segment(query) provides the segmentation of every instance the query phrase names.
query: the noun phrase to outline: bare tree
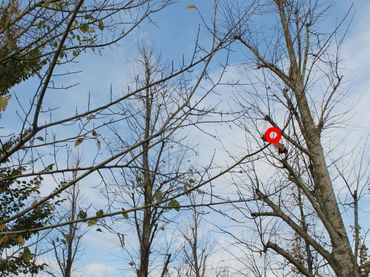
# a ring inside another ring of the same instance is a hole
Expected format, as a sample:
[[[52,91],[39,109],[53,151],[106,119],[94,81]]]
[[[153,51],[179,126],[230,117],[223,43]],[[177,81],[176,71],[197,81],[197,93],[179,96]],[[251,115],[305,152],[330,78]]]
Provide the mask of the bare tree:
[[[54,108],[48,106],[45,97],[56,77],[53,71],[58,67],[62,67],[68,60],[63,60],[65,54],[81,46],[66,46],[70,36],[74,36],[77,29],[84,33],[91,34],[84,28],[91,28],[85,25],[81,28],[75,28],[76,22],[82,18],[91,18],[90,12],[107,12],[107,19],[119,12],[131,14],[135,11],[139,12],[143,8],[145,12],[142,16],[138,15],[139,20],[134,23],[132,27],[136,26],[152,13],[161,9],[167,1],[130,1],[124,4],[113,4],[103,1],[102,6],[84,6],[82,1],[75,3],[63,3],[62,7],[53,7],[59,0],[46,3],[40,1],[37,5],[27,6],[15,20],[17,24],[22,25],[18,21],[22,20],[34,22],[38,19],[23,19],[27,16],[32,17],[33,11],[39,9],[46,13],[51,12],[56,21],[51,21],[60,29],[61,33],[57,40],[57,49],[49,53],[50,58],[45,74],[39,78],[39,87],[34,95],[30,97],[30,104],[27,108],[20,103],[19,125],[14,124],[9,134],[3,134],[0,157],[1,162],[4,168],[11,164],[30,164],[32,169],[30,172],[2,178],[3,181],[18,178],[25,178],[44,175],[52,176],[54,180],[58,180],[57,176],[67,172],[76,171],[80,174],[72,181],[61,184],[57,181],[58,187],[51,193],[20,212],[6,219],[2,220],[2,224],[6,224],[19,218],[58,195],[62,192],[93,173],[100,177],[97,170],[124,167],[128,165],[115,163],[120,158],[145,145],[147,140],[160,136],[169,128],[175,129],[181,121],[177,117],[182,109],[175,110],[163,124],[148,138],[127,145],[123,148],[117,149],[103,160],[97,162],[97,156],[93,157],[89,165],[85,166],[65,168],[64,164],[58,162],[60,153],[59,149],[66,144],[72,144],[76,147],[89,140],[97,141],[98,151],[103,151],[102,146],[105,132],[109,132],[108,126],[125,118],[126,117],[117,118],[115,109],[131,97],[174,77],[179,76],[193,68],[205,66],[200,81],[204,76],[211,59],[217,50],[224,47],[226,38],[214,41],[213,48],[208,52],[198,49],[188,64],[181,64],[177,70],[173,67],[168,70],[167,75],[163,75],[153,83],[131,90],[129,87],[124,95],[113,99],[112,94],[108,102],[91,109],[91,102],[87,99],[88,107],[85,111],[59,119],[53,119]],[[53,159],[45,159],[40,152],[50,151]],[[92,48],[107,45],[98,43],[80,47]],[[12,136],[15,144],[6,143],[3,139]],[[98,29],[109,30],[107,23],[102,27],[101,22]],[[72,134],[66,131],[66,127],[73,129]],[[58,14],[60,16],[63,24],[58,24]],[[61,134],[57,139],[56,130]],[[94,19],[91,24],[100,22]],[[31,24],[29,28],[38,28]],[[128,32],[124,32],[121,40]],[[5,57],[4,63],[9,58]],[[118,25],[113,24],[115,29]]]
[[[59,217],[59,221],[67,221],[72,222],[65,226],[55,229],[53,233],[55,238],[50,239],[54,256],[57,262],[58,267],[62,276],[67,277],[72,277],[75,270],[75,264],[78,254],[81,250],[81,240],[88,230],[81,224],[73,222],[80,217],[81,218],[87,217],[87,209],[83,209],[81,206],[81,193],[78,184],[75,184],[65,192],[65,198],[63,207],[65,207],[66,211],[58,211]],[[72,171],[70,180],[76,178],[78,172]],[[75,167],[78,168],[81,162],[80,158],[77,158]],[[54,275],[54,270],[48,270],[49,274]]]
[[[255,248],[256,244],[252,243],[251,249],[256,253],[278,254],[283,260],[275,258],[275,269],[269,269],[276,273],[280,272],[285,276],[297,274],[308,276],[361,276],[361,262],[358,258],[358,219],[356,215],[355,232],[357,239],[353,250],[351,246],[350,231],[345,225],[339,198],[339,188],[344,186],[337,177],[342,178],[353,200],[352,207],[356,211],[356,182],[349,183],[341,170],[337,176],[333,170],[339,163],[340,159],[332,160],[328,158],[331,151],[325,143],[325,135],[330,127],[337,126],[338,116],[335,112],[335,106],[342,98],[341,84],[343,79],[339,64],[339,55],[342,39],[338,38],[340,29],[345,23],[348,13],[330,33],[319,24],[320,20],[328,11],[328,7],[319,1],[274,0],[261,4],[256,16],[273,16],[278,19],[270,24],[274,32],[267,31],[268,23],[264,35],[257,31],[258,25],[245,24],[235,33],[234,38],[251,57],[251,61],[243,65],[250,69],[251,90],[238,94],[240,103],[246,108],[247,116],[240,124],[250,136],[250,145],[270,145],[261,139],[267,127],[276,127],[281,130],[283,137],[280,151],[280,147],[270,147],[260,159],[270,164],[272,173],[268,179],[258,170],[256,165],[259,161],[250,160],[251,163],[244,165],[245,173],[239,180],[246,177],[244,188],[238,187],[240,195],[254,195],[256,201],[240,209],[241,215],[245,215],[245,209],[249,211],[257,227],[256,231],[262,244],[262,249]],[[228,21],[232,24],[238,17],[239,10],[235,9],[236,4],[228,6]]]
[[[201,234],[202,230],[200,227],[202,219],[202,212],[195,206],[191,208],[190,223],[190,228],[182,233],[184,240],[183,253],[184,265],[185,269],[184,273],[179,276],[184,276],[205,277],[206,275],[207,265],[208,259],[210,255],[212,250],[212,246],[210,244],[210,237],[206,238],[205,234]],[[193,194],[189,196],[191,204],[196,204],[196,198]]]
[[[129,166],[111,171],[113,183],[107,183],[104,192],[111,208],[120,205],[122,209],[128,210],[142,205],[142,210],[134,211],[130,221],[137,235],[138,247],[137,251],[127,251],[126,255],[130,257],[129,263],[136,271],[138,276],[142,277],[157,273],[166,276],[171,258],[171,249],[156,241],[165,239],[180,209],[181,197],[177,199],[170,199],[190,189],[195,181],[189,177],[194,173],[190,160],[198,154],[186,144],[186,135],[184,129],[193,124],[192,117],[196,117],[200,114],[207,114],[206,110],[197,108],[197,101],[193,101],[193,96],[198,87],[189,85],[184,76],[149,87],[150,83],[156,83],[169,69],[169,65],[162,65],[160,61],[149,47],[145,46],[141,48],[139,64],[143,71],[134,77],[137,87],[145,86],[145,90],[135,95],[127,105],[122,105],[120,113],[123,115],[130,114],[126,121],[128,133],[122,134],[119,128],[111,127],[116,136],[119,147],[126,145],[131,138],[135,141],[144,141],[142,146],[128,155]],[[154,136],[164,123],[173,117],[178,124],[171,126],[158,136]],[[122,227],[112,227],[110,223],[105,226],[122,238]],[[158,256],[164,256],[163,261],[158,261]],[[113,221],[120,224],[122,219]],[[126,248],[125,244],[121,245]]]

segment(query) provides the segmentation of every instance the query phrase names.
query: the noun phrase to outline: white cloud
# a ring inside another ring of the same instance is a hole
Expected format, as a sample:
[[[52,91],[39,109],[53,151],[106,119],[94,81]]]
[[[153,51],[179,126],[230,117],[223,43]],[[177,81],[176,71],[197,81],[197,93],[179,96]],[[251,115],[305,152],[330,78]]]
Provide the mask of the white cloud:
[[[113,276],[111,275],[117,272],[117,270],[111,266],[105,264],[97,263],[92,263],[85,265],[82,270],[82,272],[80,276],[98,277]]]

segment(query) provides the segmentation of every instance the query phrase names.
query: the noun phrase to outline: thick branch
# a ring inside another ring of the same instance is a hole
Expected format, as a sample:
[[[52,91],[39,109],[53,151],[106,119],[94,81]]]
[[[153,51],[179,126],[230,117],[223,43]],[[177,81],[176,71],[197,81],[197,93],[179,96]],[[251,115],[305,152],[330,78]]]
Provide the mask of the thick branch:
[[[304,239],[308,242],[326,259],[332,261],[331,254],[316,241],[306,232],[287,215],[281,210],[279,206],[278,206],[265,195],[260,190],[256,189],[256,194],[260,200],[261,200],[267,204],[274,212],[275,214],[285,222]]]
[[[276,252],[282,256],[286,259],[292,264],[304,275],[309,277],[313,276],[310,273],[300,261],[296,259],[286,251],[280,247],[276,244],[271,242],[272,241],[268,241],[268,243],[264,246],[267,248],[273,249]]]

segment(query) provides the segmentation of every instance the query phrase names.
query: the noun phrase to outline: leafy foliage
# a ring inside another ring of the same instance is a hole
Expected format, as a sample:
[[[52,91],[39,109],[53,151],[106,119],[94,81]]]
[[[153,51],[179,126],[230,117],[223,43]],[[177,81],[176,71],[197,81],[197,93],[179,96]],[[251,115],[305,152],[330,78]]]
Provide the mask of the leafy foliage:
[[[16,24],[11,24],[14,20],[22,11],[19,7],[19,2],[15,0],[11,0],[3,7],[1,7],[0,20],[0,103],[1,101],[0,111],[5,110],[7,102],[4,101],[10,99],[5,96],[9,93],[10,88],[19,83],[27,79],[40,70],[42,66],[46,61],[41,59],[41,51],[40,47],[35,47],[26,51],[20,46],[20,38],[21,34],[24,30]]]
[[[0,168],[0,219],[5,220],[16,214],[32,203],[37,203],[36,199],[40,197],[40,189],[43,179],[40,175],[26,180],[25,178],[17,179],[16,176],[18,176],[27,169],[23,167],[14,168],[10,167]],[[6,276],[17,275],[21,273],[36,273],[44,268],[45,264],[38,265],[34,262],[31,250],[25,246],[27,242],[36,232],[29,231],[20,234],[12,235],[4,234],[0,236],[0,253],[2,257],[0,261],[0,268],[1,276]],[[40,205],[25,215],[15,220],[11,223],[4,224],[0,224],[0,231],[6,232],[7,231],[28,230],[32,228],[42,227],[50,223],[55,206],[58,202],[52,204],[48,203]],[[9,252],[15,252],[11,255],[7,256]],[[15,249],[19,249],[19,251],[11,251]]]

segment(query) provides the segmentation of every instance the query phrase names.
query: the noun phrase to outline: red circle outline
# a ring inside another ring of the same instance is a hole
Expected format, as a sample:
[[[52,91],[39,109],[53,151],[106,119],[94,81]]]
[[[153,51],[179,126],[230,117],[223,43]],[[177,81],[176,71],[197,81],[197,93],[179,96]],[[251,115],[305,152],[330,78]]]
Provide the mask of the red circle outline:
[[[277,144],[281,139],[282,135],[280,129],[279,129],[275,127],[271,127],[267,129],[264,135],[266,141],[272,144]],[[271,138],[270,134],[274,132],[275,134],[276,132],[276,136],[275,138]]]

